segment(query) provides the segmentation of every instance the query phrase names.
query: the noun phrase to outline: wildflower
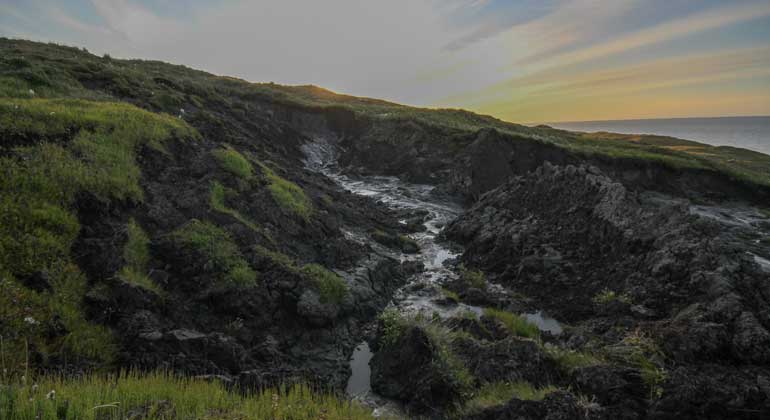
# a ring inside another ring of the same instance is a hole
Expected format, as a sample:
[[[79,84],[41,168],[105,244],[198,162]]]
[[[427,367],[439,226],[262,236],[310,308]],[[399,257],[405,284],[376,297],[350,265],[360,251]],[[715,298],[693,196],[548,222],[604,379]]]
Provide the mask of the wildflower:
[[[40,323],[32,317],[30,316],[28,316],[24,318],[24,322],[25,322],[30,325],[36,325]]]
[[[56,398],[56,392],[55,390],[51,390],[46,396],[46,399],[51,400],[55,400]]]

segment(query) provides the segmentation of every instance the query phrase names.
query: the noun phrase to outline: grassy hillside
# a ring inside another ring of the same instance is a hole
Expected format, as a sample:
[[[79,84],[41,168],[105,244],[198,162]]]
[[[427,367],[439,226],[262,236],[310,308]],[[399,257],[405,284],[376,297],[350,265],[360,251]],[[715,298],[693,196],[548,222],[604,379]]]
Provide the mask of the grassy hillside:
[[[528,127],[461,110],[416,108],[374,99],[340,95],[315,86],[283,86],[270,83],[249,83],[239,79],[217,76],[185,67],[153,61],[112,59],[108,57],[96,57],[83,50],[55,45],[3,39],[0,43],[0,96],[15,97],[66,97],[128,101],[153,111],[163,111],[175,115],[184,113],[187,119],[206,119],[216,124],[217,116],[211,110],[219,106],[235,106],[245,112],[251,111],[255,100],[264,101],[317,109],[330,108],[346,109],[365,119],[378,120],[406,120],[461,131],[474,131],[484,128],[493,128],[505,133],[532,138],[555,144],[580,154],[658,161],[676,168],[692,168],[727,173],[733,178],[770,187],[770,156],[728,147],[717,147],[671,138],[597,133],[593,134],[576,133],[544,127]]]

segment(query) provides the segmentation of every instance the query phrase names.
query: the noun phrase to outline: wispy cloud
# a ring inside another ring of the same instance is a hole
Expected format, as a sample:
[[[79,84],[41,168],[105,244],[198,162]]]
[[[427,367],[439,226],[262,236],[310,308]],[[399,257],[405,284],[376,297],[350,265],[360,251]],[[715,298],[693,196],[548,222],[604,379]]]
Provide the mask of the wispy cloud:
[[[359,0],[326,0],[318,3],[299,0],[229,0],[217,2],[192,1],[182,4],[163,0],[85,0],[71,3],[51,0],[28,0],[0,4],[0,34],[72,44],[115,56],[160,59],[254,80],[296,84],[313,83],[341,91],[420,105],[431,104],[470,108],[510,120],[529,121],[577,119],[589,112],[612,118],[651,113],[656,105],[664,115],[679,97],[693,112],[726,112],[724,103],[731,103],[735,112],[763,107],[770,115],[770,61],[765,46],[770,45],[770,4],[767,0],[705,1],[675,0],[391,0],[387,2],[363,2]],[[725,98],[746,97],[742,106],[738,100],[694,106],[696,100],[719,99],[707,92],[709,84],[721,85]],[[753,84],[750,91],[742,87],[747,83]]]

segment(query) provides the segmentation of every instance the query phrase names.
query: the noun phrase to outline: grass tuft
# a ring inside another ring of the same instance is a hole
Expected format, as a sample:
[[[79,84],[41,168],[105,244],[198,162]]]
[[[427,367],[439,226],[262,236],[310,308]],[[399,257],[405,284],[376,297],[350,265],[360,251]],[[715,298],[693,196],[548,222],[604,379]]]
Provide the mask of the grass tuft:
[[[492,308],[484,308],[484,316],[495,319],[501,322],[511,334],[521,337],[536,339],[540,337],[540,331],[536,324],[530,322],[523,317],[509,312]]]
[[[544,349],[553,361],[554,360],[561,370],[568,373],[580,368],[598,365],[602,363],[602,359],[590,353],[567,349],[550,344],[545,344]]]
[[[241,153],[229,146],[225,146],[224,148],[216,149],[212,153],[222,168],[227,171],[241,178],[246,179],[251,178],[253,174],[253,168],[251,164]]]
[[[302,268],[302,272],[309,276],[314,282],[319,292],[321,302],[325,303],[340,304],[349,292],[348,286],[344,279],[319,264],[307,264]]]
[[[273,198],[279,206],[295,214],[301,218],[307,220],[313,212],[313,207],[312,203],[305,193],[304,190],[294,183],[285,179],[278,175],[271,169],[264,164],[259,163],[263,173],[269,182],[269,189]]]
[[[461,265],[460,270],[460,274],[461,278],[465,283],[471,287],[483,290],[485,290],[487,285],[487,281],[486,277],[482,271],[477,270],[468,269]]]
[[[540,401],[547,395],[557,390],[554,386],[549,386],[538,388],[527,382],[523,381],[517,382],[496,382],[484,384],[465,405],[462,412],[469,414],[493,407],[503,405],[515,398],[522,400],[535,401]]]
[[[257,280],[257,274],[251,269],[229,234],[225,231],[209,222],[194,219],[172,233],[171,238],[182,250],[189,250],[194,254],[193,258],[200,258],[200,269],[204,272],[212,274],[216,279],[215,287],[250,287],[255,285]]]
[[[127,233],[128,239],[124,248],[124,252],[123,256],[126,264],[120,271],[119,276],[124,281],[158,293],[162,293],[162,289],[153,281],[147,275],[150,256],[149,248],[150,240],[147,234],[136,221],[132,217],[127,226]]]
[[[627,293],[620,294],[613,291],[609,289],[604,289],[593,297],[592,300],[595,304],[600,305],[606,305],[614,301],[618,301],[624,303],[629,304],[632,302],[630,297]]]

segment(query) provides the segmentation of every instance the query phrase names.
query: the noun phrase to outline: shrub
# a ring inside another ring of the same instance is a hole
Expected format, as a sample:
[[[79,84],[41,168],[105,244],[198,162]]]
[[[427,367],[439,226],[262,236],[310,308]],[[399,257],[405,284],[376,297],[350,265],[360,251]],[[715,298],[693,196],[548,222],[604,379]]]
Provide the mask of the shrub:
[[[0,388],[0,418],[11,420],[36,419],[81,419],[85,420],[130,418],[138,413],[146,413],[147,418],[202,419],[325,419],[329,420],[372,419],[371,410],[349,401],[339,398],[336,394],[320,392],[309,386],[301,384],[243,393],[230,389],[220,382],[178,376],[162,372],[146,373],[124,372],[117,375],[85,375],[70,379],[57,376],[47,376],[35,378],[35,387],[16,381]],[[51,391],[55,391],[55,398],[48,397]]]
[[[340,304],[349,292],[347,284],[343,278],[318,264],[309,264],[302,267],[302,272],[309,276],[314,282],[319,291],[320,299],[322,303]]]
[[[460,269],[461,273],[461,279],[467,284],[471,287],[484,290],[486,287],[487,281],[485,276],[483,272],[479,270],[470,270],[461,265]]]
[[[224,148],[216,149],[212,153],[222,168],[227,171],[241,178],[246,179],[250,178],[253,174],[253,168],[251,164],[241,153],[229,146],[225,146]]]
[[[380,339],[380,344],[386,347],[391,346],[397,343],[405,329],[407,325],[406,321],[395,308],[389,307],[382,312],[379,317],[383,330]]]
[[[201,259],[202,270],[215,275],[217,279],[215,286],[226,287],[249,287],[255,285],[258,276],[249,266],[235,243],[227,232],[209,222],[205,222],[194,219],[171,234],[172,240],[181,248],[190,250]]]
[[[279,206],[289,211],[306,220],[309,218],[313,211],[312,203],[299,186],[279,176],[271,169],[263,164],[259,164],[269,183],[269,189],[273,198]]]
[[[624,303],[629,304],[631,303],[631,299],[629,295],[624,293],[623,294],[619,294],[614,291],[608,289],[604,289],[592,298],[593,302],[598,305],[605,305],[610,303],[614,301],[618,301]]]
[[[495,319],[501,322],[512,335],[535,339],[539,338],[540,332],[539,328],[534,324],[530,322],[523,317],[509,312],[492,308],[484,308],[484,316]]]

